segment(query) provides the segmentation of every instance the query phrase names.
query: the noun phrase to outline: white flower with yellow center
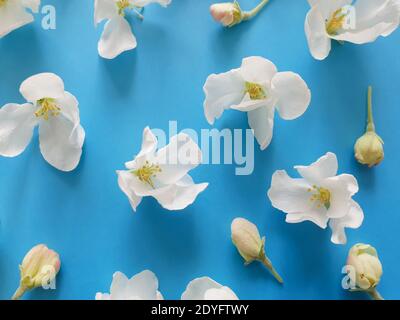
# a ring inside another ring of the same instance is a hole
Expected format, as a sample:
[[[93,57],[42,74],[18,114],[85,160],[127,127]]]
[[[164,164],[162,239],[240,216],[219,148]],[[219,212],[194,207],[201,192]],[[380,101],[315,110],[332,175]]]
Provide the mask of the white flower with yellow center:
[[[129,23],[125,18],[126,11],[133,10],[142,20],[143,16],[139,12],[147,5],[153,3],[157,3],[164,7],[170,4],[172,0],[95,0],[94,17],[96,27],[102,20],[107,20],[100,40],[98,44],[98,51],[100,56],[107,59],[113,59],[124,52],[136,48],[137,42]]]
[[[331,241],[336,244],[345,244],[347,240],[345,232],[345,227],[355,229],[361,226],[364,216],[362,209],[352,198],[358,191],[358,184],[354,176],[347,174],[337,175],[338,168],[338,164],[336,155],[329,152],[314,163],[309,166],[294,166],[302,178],[292,178],[283,170],[279,170],[274,173],[272,177],[271,187],[268,192],[268,196],[273,206],[278,209],[286,213],[286,222],[291,223],[297,223],[309,220],[310,221],[325,229],[328,223],[332,231]]]
[[[400,19],[400,1],[394,0],[308,0],[311,8],[306,17],[305,24],[305,31],[311,53],[314,58],[320,60],[324,59],[329,55],[331,48],[331,40],[336,40],[342,42],[346,41],[357,44],[363,44],[375,41],[380,36],[386,37],[399,27]]]
[[[157,150],[157,146],[158,142],[156,137],[147,126],[143,133],[142,149],[133,161],[127,162],[125,165],[128,170],[117,171],[118,177],[118,182],[121,189],[127,196],[134,211],[144,197],[150,196],[155,198],[163,208],[170,210],[181,210],[193,203],[199,194],[207,188],[208,183],[195,184],[188,172],[196,167],[201,163],[202,155],[201,151],[198,146],[188,135],[181,133],[171,138],[169,144],[161,149]]]
[[[40,150],[46,161],[57,169],[64,171],[71,171],[78,165],[81,157],[85,134],[80,122],[78,102],[72,94],[64,90],[64,84],[61,78],[51,73],[41,73],[33,76],[24,81],[20,87],[20,93],[29,103],[21,104],[7,104],[0,109],[0,156],[15,157],[23,152],[31,140],[34,128],[39,125],[39,132]]]
[[[128,279],[123,273],[119,272],[114,273],[112,283],[110,289],[110,293],[97,293],[95,297],[96,300],[163,300],[163,296],[158,290],[158,280],[154,273],[148,270],[146,270]]]
[[[239,300],[236,294],[228,287],[222,285],[218,283],[212,279],[208,277],[204,277],[195,279],[189,283],[185,291],[181,296],[181,300]]]
[[[303,79],[298,74],[291,72],[277,72],[276,66],[270,61],[261,57],[249,57],[243,59],[241,67],[221,74],[213,74],[208,77],[204,86],[204,90],[206,97],[204,103],[204,111],[207,121],[212,125],[216,119],[220,118],[226,109],[232,109],[247,112],[249,124],[261,148],[264,149],[271,143],[273,132],[273,125],[275,110],[276,108],[282,118],[286,120],[296,119],[304,113],[310,104],[311,98],[311,93]]]
[[[40,4],[40,0],[0,0],[0,38],[17,29],[21,27],[34,21],[34,17],[27,9],[31,10],[33,13],[37,13],[39,9]]]

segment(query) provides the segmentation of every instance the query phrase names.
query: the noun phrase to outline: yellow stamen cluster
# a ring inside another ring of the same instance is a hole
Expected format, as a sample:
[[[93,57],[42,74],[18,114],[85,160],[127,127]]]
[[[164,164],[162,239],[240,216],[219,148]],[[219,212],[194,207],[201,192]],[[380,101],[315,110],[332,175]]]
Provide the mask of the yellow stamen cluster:
[[[131,2],[130,4],[129,0],[120,0],[116,2],[116,5],[118,9],[118,14],[122,16],[126,15],[125,14],[124,10],[130,8],[131,8]]]
[[[8,0],[0,0],[0,7],[4,6]]]
[[[156,174],[161,172],[162,171],[159,165],[150,164],[150,162],[146,161],[144,165],[139,169],[130,172],[133,174],[141,181],[148,184],[154,189],[154,185],[152,179],[152,178],[156,177]]]
[[[248,93],[252,101],[253,100],[261,100],[266,98],[267,97],[265,92],[262,86],[256,83],[249,82],[245,82],[245,92]]]
[[[322,187],[318,187],[315,185],[313,185],[312,188],[308,188],[308,192],[312,193],[310,200],[312,202],[317,202],[317,208],[321,208],[323,204],[327,210],[330,206],[331,195],[329,190]]]
[[[327,20],[326,25],[326,30],[329,35],[334,36],[338,34],[338,31],[342,29],[343,27],[344,21],[345,23],[346,14],[342,13],[342,8],[335,10],[330,20]]]
[[[39,108],[35,113],[36,117],[42,117],[46,120],[48,120],[50,115],[51,116],[58,116],[60,113],[61,109],[56,105],[55,100],[56,99],[48,98],[45,98],[38,100],[37,103],[40,107]]]

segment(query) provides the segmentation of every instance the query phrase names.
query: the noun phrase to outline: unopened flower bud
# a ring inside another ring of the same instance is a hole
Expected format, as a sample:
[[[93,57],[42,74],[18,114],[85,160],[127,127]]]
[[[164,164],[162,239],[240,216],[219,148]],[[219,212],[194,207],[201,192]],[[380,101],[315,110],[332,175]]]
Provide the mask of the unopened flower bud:
[[[375,299],[383,299],[376,290],[376,287],[379,283],[383,272],[381,263],[375,248],[367,244],[356,244],[350,249],[347,260],[347,265],[351,267],[349,274],[349,277],[356,286],[355,291],[364,291],[370,294]]]
[[[372,111],[372,87],[370,86],[368,90],[368,113],[367,128],[366,133],[357,140],[355,144],[354,149],[355,157],[359,163],[366,165],[370,167],[377,165],[384,159],[384,150],[383,145],[384,143],[380,136],[375,132],[375,128]]]
[[[383,140],[373,131],[369,131],[359,138],[356,143],[354,149],[356,158],[359,163],[367,165],[371,167],[379,164],[384,158]]]
[[[238,251],[245,261],[246,265],[251,263],[256,260],[262,262],[270,271],[277,280],[281,283],[283,283],[283,280],[273,267],[271,262],[268,258],[265,253],[265,237],[261,239],[258,229],[254,224],[247,220],[243,218],[237,218],[232,221],[231,227],[231,236],[233,244],[235,245]]]
[[[247,264],[248,264],[260,258],[263,254],[264,242],[265,239],[261,239],[259,232],[256,226],[252,223],[245,219],[241,218],[237,218],[232,221],[231,227],[231,231],[232,241]]]
[[[227,27],[231,27],[241,22],[243,17],[242,16],[242,11],[238,3],[237,2],[233,3],[219,3],[211,5],[210,12],[215,21],[220,22],[223,26]]]
[[[227,27],[231,27],[240,23],[251,19],[259,13],[270,0],[261,0],[259,4],[250,11],[243,11],[240,7],[239,3],[235,0],[233,3],[229,2],[213,4],[210,8],[210,11],[213,18],[224,26]]]
[[[39,287],[47,288],[54,280],[60,269],[61,262],[58,254],[55,251],[48,249],[45,245],[41,244],[32,248],[25,256],[20,267],[20,285],[12,298],[14,300],[19,299],[27,291]]]

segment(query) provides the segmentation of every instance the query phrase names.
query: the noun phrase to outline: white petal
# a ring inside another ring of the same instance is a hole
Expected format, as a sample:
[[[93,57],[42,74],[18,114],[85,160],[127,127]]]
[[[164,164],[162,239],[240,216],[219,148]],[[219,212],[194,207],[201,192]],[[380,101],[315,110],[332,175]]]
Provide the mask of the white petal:
[[[362,224],[364,217],[363,211],[356,201],[352,201],[351,206],[349,213],[345,216],[339,219],[330,219],[329,225],[332,230],[332,234],[331,241],[336,244],[346,244],[347,240],[345,232],[345,227],[354,229],[359,228]]]
[[[398,28],[400,21],[400,13],[398,9],[398,5],[393,0],[363,0],[356,2],[354,7],[355,9],[356,21],[355,19],[356,24],[355,29],[349,29],[345,31],[337,36],[332,37],[333,39],[352,42],[358,44],[362,44],[375,41],[380,36],[389,36],[394,30]]]
[[[338,176],[328,178],[324,181],[322,186],[330,191],[331,196],[330,201],[330,206],[327,214],[329,218],[340,218],[347,215],[350,209],[352,200],[351,199],[354,194],[358,192],[358,185],[357,181],[354,176],[347,174],[343,174]]]
[[[118,16],[118,8],[115,1],[113,0],[95,0],[94,7],[94,21],[96,26],[99,23],[104,20],[109,20],[117,16]]]
[[[95,300],[111,300],[111,298],[110,294],[104,293],[102,293],[98,292],[97,294],[96,292]]]
[[[34,114],[36,108],[30,104],[17,105],[19,104],[7,104],[0,109],[0,156],[13,157],[17,156],[23,152],[31,140],[34,128],[37,123],[37,120]]]
[[[131,27],[125,18],[118,15],[107,22],[105,26],[100,40],[98,44],[98,51],[100,56],[107,59],[113,59],[125,51],[127,51],[136,48],[137,44],[136,39],[132,32]]]
[[[194,202],[199,194],[205,190],[208,186],[208,183],[194,184],[190,176],[185,176],[182,180],[173,185],[158,190],[150,191],[149,194],[156,198],[162,207],[168,210],[183,210]]]
[[[326,214],[326,210],[324,208],[320,208],[315,210],[311,212],[303,212],[287,214],[286,216],[286,220],[284,220],[288,223],[299,223],[307,221],[311,221],[312,222],[324,230],[327,226],[327,222],[328,224],[329,219]]]
[[[116,272],[113,274],[113,278],[112,283],[110,289],[110,295],[112,300],[123,300],[127,299],[126,292],[126,288],[129,280],[128,279],[122,272]]]
[[[24,7],[20,1],[7,1],[0,9],[0,38],[4,37],[4,36],[13,31],[27,24],[32,22],[34,20],[33,15],[27,12]]]
[[[244,96],[242,100],[239,104],[231,106],[231,109],[243,112],[249,112],[255,110],[259,108],[264,107],[274,108],[275,104],[276,104],[276,100],[275,96],[271,90],[265,86],[264,85],[264,90],[267,94],[267,98],[265,99],[253,100],[251,99],[249,94],[247,92]]]
[[[42,120],[39,125],[39,131],[40,149],[46,161],[56,168],[63,171],[71,171],[75,169],[79,163],[81,157],[83,144],[85,137],[85,133],[79,121],[79,112],[77,102],[74,96],[73,96],[67,92],[60,99],[56,100],[57,105],[61,108],[61,114],[57,116],[51,116],[48,121]]]
[[[338,163],[336,155],[333,153],[329,152],[320,158],[309,166],[295,166],[295,168],[299,173],[302,177],[312,184],[316,184],[319,185],[321,182],[323,180],[330,177],[336,176],[338,168]]]
[[[154,160],[161,167],[162,171],[157,174],[157,178],[162,184],[167,185],[175,183],[180,180],[191,170],[197,167],[202,162],[202,153],[199,147],[187,134],[181,133],[172,137],[169,144],[158,151]]]
[[[137,195],[136,196],[135,189],[137,177],[134,176],[131,172],[127,171],[117,171],[118,179],[118,183],[120,188],[125,194],[128,198],[131,205],[134,211],[136,211],[137,207],[140,203],[142,199],[143,198]]]
[[[325,19],[319,10],[317,6],[314,6],[308,13],[306,17],[305,24],[305,31],[308,43],[309,48],[312,56],[316,59],[320,60],[324,60],[328,56],[331,49],[331,40],[328,36],[326,30]]]
[[[158,142],[156,137],[153,133],[149,127],[146,127],[143,132],[141,151],[139,153],[135,158],[135,160],[128,162],[125,163],[126,168],[131,169],[136,169],[138,165],[136,159],[145,156],[149,155],[149,156],[153,155],[156,151]]]
[[[351,5],[353,1],[354,0],[333,0],[335,1],[329,0],[319,0],[313,5],[318,8],[317,9],[322,15],[324,19],[330,19],[335,11],[345,6]]]
[[[219,289],[217,289],[213,288],[206,291],[205,295],[204,296],[204,300],[239,300],[239,299],[233,291],[228,287],[223,287]]]
[[[210,278],[208,277],[200,277],[202,278],[197,278],[191,281],[188,285],[186,289],[183,293],[181,297],[181,300],[204,300],[206,291],[212,289],[219,289],[223,287],[222,285],[216,282]]]
[[[164,7],[168,6],[171,2],[171,0],[131,0],[132,4],[136,6],[137,7],[143,7],[148,5],[149,4],[153,3],[157,3]]]
[[[240,72],[245,81],[255,83],[265,83],[269,84],[277,72],[276,66],[270,61],[262,57],[256,56],[248,57],[242,60],[242,64],[240,68]]]
[[[273,134],[274,116],[275,111],[273,107],[262,107],[255,110],[248,112],[248,119],[249,125],[252,130],[255,137],[260,146],[261,150],[266,149],[270,143],[272,139]]]
[[[162,294],[160,293],[162,292],[157,291],[157,299],[155,300],[164,300],[164,298]]]
[[[43,98],[51,98],[56,99],[64,97],[64,83],[62,79],[58,76],[52,73],[42,73],[30,77],[23,82],[20,87],[20,92],[26,100],[35,104],[37,101]]]
[[[328,218],[326,214],[326,210],[323,206],[319,208],[310,199],[311,195],[309,191],[310,185],[303,179],[293,179],[287,175],[286,171],[278,170],[273,174],[272,179],[271,186],[268,192],[268,196],[272,204],[272,206],[288,214],[285,219],[289,223],[296,223],[308,220],[313,222],[322,228],[326,228]]]
[[[124,294],[126,298],[130,299],[138,297],[142,300],[158,300],[159,296],[158,287],[158,280],[154,273],[148,270],[146,270],[134,276],[129,280],[126,286]]]
[[[61,110],[62,115],[70,121],[74,123],[80,122],[79,110],[78,107],[79,103],[75,96],[70,93],[67,91],[65,91],[62,96],[56,99],[55,102],[56,104]]]
[[[216,119],[220,118],[224,111],[224,110],[228,109],[233,105],[239,104],[242,100],[244,96],[244,81],[237,69],[224,73],[210,75],[207,79],[203,89],[206,97],[204,103],[204,111],[207,121],[212,125]]]
[[[277,109],[281,117],[286,120],[292,120],[297,118],[303,114],[309,106],[311,99],[311,93],[306,83],[298,74],[291,72],[278,72],[272,80],[272,88],[278,100],[277,105]]]
[[[28,8],[33,11],[31,12],[38,13],[40,4],[40,0],[22,0],[22,5],[26,8]]]
[[[320,0],[308,0],[309,5],[312,7],[317,4]]]
[[[116,272],[113,276],[113,280],[110,289],[110,294],[96,293],[96,300],[161,300],[162,296],[158,289],[158,280],[154,273],[148,270],[145,270],[129,279],[121,272]]]

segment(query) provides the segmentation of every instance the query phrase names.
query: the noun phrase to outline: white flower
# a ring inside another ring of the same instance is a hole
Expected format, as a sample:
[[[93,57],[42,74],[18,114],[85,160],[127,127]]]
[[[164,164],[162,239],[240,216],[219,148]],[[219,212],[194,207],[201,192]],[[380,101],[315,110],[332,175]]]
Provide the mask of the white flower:
[[[331,242],[338,244],[345,244],[346,240],[345,227],[356,229],[361,226],[364,216],[361,208],[352,198],[358,191],[358,184],[354,176],[347,174],[337,175],[338,165],[336,155],[332,153],[328,153],[309,166],[294,166],[302,178],[293,179],[283,170],[276,171],[272,177],[271,187],[267,193],[274,207],[286,213],[286,222],[291,223],[298,223],[308,220],[325,229],[328,222],[332,230]]]
[[[189,283],[185,291],[180,298],[183,300],[240,300],[236,295],[229,287],[223,286],[215,281],[208,277],[204,277],[195,279]]]
[[[123,273],[119,272],[114,273],[112,283],[110,289],[110,293],[97,293],[95,297],[96,300],[163,300],[163,296],[161,294],[158,290],[158,280],[154,273],[148,270],[146,270],[128,279]]]
[[[127,162],[125,165],[128,170],[121,171],[117,171],[118,177],[118,182],[121,190],[127,195],[134,212],[141,201],[142,197],[151,196],[155,198],[163,208],[170,210],[180,210],[185,208],[194,202],[199,193],[206,189],[209,183],[194,184],[194,183],[188,172],[198,166],[201,162],[202,154],[198,146],[188,135],[181,133],[171,138],[169,145],[162,148],[157,151],[157,139],[150,129],[146,127],[143,132],[143,137],[142,148],[140,152],[133,161]]]
[[[70,171],[76,168],[80,160],[85,137],[85,133],[80,124],[78,102],[72,94],[64,90],[64,84],[61,78],[51,73],[41,73],[33,76],[24,81],[20,87],[20,93],[29,103],[21,104],[7,104],[0,109],[0,155],[8,157],[15,157],[23,152],[31,140],[35,126],[39,126],[40,151],[47,162],[56,168],[63,171]]]
[[[242,111],[248,113],[248,121],[261,148],[264,149],[270,144],[273,133],[273,125],[275,109],[277,109],[281,117],[286,120],[292,120],[302,115],[310,104],[311,98],[311,94],[306,84],[300,76],[292,72],[277,72],[276,66],[270,61],[261,57],[249,57],[243,59],[241,67],[222,74],[213,74],[208,77],[204,86],[204,90],[206,97],[204,104],[204,110],[207,121],[211,124],[222,115],[225,109],[232,109]]]
[[[389,36],[399,26],[400,18],[400,2],[397,0],[356,0],[353,7],[353,0],[308,0],[311,8],[306,17],[305,24],[305,31],[311,54],[315,59],[322,60],[328,56],[331,49],[331,40],[345,41],[357,44],[363,44],[375,41],[380,36]]]
[[[30,9],[32,12],[37,13],[39,9],[40,4],[40,0],[0,0],[0,38],[17,29],[25,25],[34,21],[34,16],[25,9]]]
[[[100,56],[107,59],[113,59],[125,51],[126,51],[136,48],[137,44],[136,39],[132,32],[130,25],[125,18],[125,11],[131,9],[137,12],[142,17],[139,13],[138,10],[152,3],[157,3],[165,7],[171,3],[171,0],[95,0],[95,8],[94,19],[96,27],[102,20],[107,20],[100,40],[98,44],[98,51]]]

